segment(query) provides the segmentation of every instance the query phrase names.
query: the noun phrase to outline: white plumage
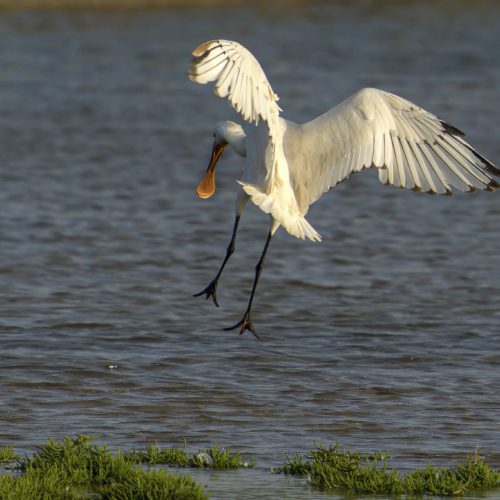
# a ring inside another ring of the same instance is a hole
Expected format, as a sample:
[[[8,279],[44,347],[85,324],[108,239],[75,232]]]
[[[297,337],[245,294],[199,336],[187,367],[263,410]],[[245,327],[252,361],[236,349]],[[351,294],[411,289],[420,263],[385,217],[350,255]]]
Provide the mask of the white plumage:
[[[278,97],[272,89],[259,63],[246,48],[234,41],[214,40],[200,45],[194,52],[189,77],[197,83],[213,83],[216,95],[225,98],[247,123],[243,127],[228,121],[216,128],[213,158],[197,191],[205,199],[215,191],[215,165],[223,150],[228,144],[246,158],[245,170],[240,183],[243,189],[238,198],[236,219],[230,246],[218,275],[201,294],[212,297],[217,305],[215,292],[218,278],[234,248],[234,241],[240,215],[248,198],[271,216],[271,229],[260,261],[248,307],[243,319],[235,326],[255,332],[250,320],[250,310],[260,270],[270,239],[280,225],[294,236],[319,241],[320,237],[305,217],[309,207],[324,193],[354,173],[374,166],[382,183],[429,193],[450,194],[453,188],[463,191],[484,190],[493,191],[500,186],[494,176],[500,175],[500,170],[465,141],[461,131],[405,99],[381,90],[366,87],[319,117],[305,124],[297,124],[279,117]]]
[[[273,91],[259,63],[248,50],[237,42],[222,40],[205,42],[194,50],[192,64],[189,73],[190,80],[203,84],[215,81],[214,90],[219,97],[227,98],[232,107],[242,116],[244,120],[258,124],[259,119],[269,121],[277,117],[281,109],[277,106],[278,97]]]

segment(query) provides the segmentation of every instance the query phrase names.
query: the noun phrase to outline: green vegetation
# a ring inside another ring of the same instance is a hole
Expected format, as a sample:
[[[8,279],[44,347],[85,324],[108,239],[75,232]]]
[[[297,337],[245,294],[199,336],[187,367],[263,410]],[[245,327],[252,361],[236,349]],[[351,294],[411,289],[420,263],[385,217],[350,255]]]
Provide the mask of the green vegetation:
[[[312,451],[304,458],[298,455],[287,459],[283,467],[278,472],[294,475],[307,476],[312,486],[325,491],[341,491],[359,494],[402,495],[421,495],[456,496],[475,490],[500,487],[500,472],[491,470],[478,454],[467,456],[466,461],[451,468],[436,468],[429,465],[424,469],[420,469],[401,477],[395,469],[388,470],[387,462],[389,455],[385,452],[370,454],[340,450],[337,445],[326,448],[321,446]]]
[[[16,500],[27,498],[43,499],[62,498],[141,499],[198,499],[207,498],[203,488],[186,474],[178,475],[164,470],[142,469],[142,464],[152,465],[163,464],[171,466],[222,469],[232,469],[254,465],[243,462],[240,452],[231,453],[216,446],[191,454],[186,451],[186,442],[183,449],[148,446],[146,451],[119,451],[114,455],[104,446],[96,445],[92,437],[80,435],[73,439],[68,437],[60,441],[51,439],[32,456],[20,460],[11,447],[0,448],[0,462],[7,463],[18,461],[16,468],[20,475],[0,475],[0,498]]]
[[[136,463],[144,463],[149,465],[166,464],[171,466],[220,469],[234,469],[244,467],[252,467],[254,462],[246,462],[242,460],[240,451],[232,453],[228,450],[223,450],[217,446],[213,446],[208,449],[201,449],[196,454],[191,454],[186,451],[186,442],[183,450],[175,447],[169,448],[163,448],[153,445],[148,446],[146,451],[137,451],[135,450],[125,453],[125,457]]]
[[[74,439],[66,438],[61,442],[51,439],[30,458],[26,458],[18,463],[18,468],[22,473],[16,476],[8,475],[0,475],[0,498],[9,500],[30,499],[76,498],[129,499],[202,499],[207,497],[201,485],[197,484],[188,475],[175,475],[163,470],[144,470],[129,460],[119,451],[114,457],[104,446],[97,446],[89,436],[79,436]]]
[[[16,461],[20,459],[11,446],[6,446],[1,448],[0,449],[0,464],[8,464]]]
[[[207,495],[202,486],[187,475],[151,467],[161,464],[173,467],[189,467],[219,469],[231,469],[254,466],[242,460],[240,452],[231,452],[215,446],[192,453],[188,452],[186,442],[183,448],[162,448],[157,445],[149,445],[145,451],[132,450],[113,454],[104,446],[97,445],[92,437],[80,435],[75,438],[66,437],[61,441],[51,439],[30,457],[19,458],[11,447],[0,448],[0,463],[8,464],[17,461],[16,465],[7,466],[11,471],[0,472],[0,499],[10,500],[33,499],[50,500],[54,498],[69,499],[83,498],[116,500],[120,499],[206,499]],[[317,447],[305,456],[298,455],[286,459],[283,467],[276,472],[307,477],[312,486],[324,491],[345,493],[349,495],[372,494],[398,497],[404,495],[411,497],[426,495],[447,496],[461,496],[473,490],[500,488],[500,472],[491,470],[478,454],[469,455],[464,462],[450,468],[437,468],[430,465],[403,476],[388,467],[389,456],[385,451],[371,454],[341,450],[337,446]]]

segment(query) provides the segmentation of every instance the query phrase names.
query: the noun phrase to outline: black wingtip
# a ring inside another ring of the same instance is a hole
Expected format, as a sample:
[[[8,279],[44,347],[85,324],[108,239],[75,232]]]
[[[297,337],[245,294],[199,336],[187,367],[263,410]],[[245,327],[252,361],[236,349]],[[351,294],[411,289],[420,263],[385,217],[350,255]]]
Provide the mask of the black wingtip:
[[[496,176],[500,176],[500,168],[495,165],[490,161],[479,153],[469,144],[464,140],[458,139],[460,143],[468,149],[483,165],[483,167],[487,172]],[[444,129],[446,133],[456,137],[464,137],[466,134],[459,129],[441,120],[439,120]],[[498,183],[494,179],[489,185],[494,190],[499,187]]]
[[[445,131],[447,133],[451,135],[463,137],[465,136],[465,133],[459,129],[448,123],[442,120],[439,120]]]
[[[473,148],[469,144],[464,144],[471,152],[477,158],[484,164],[484,168],[487,172],[496,176],[500,176],[500,168],[495,165],[490,161],[479,153]],[[498,183],[494,180],[491,181],[495,184],[493,187],[498,187]]]

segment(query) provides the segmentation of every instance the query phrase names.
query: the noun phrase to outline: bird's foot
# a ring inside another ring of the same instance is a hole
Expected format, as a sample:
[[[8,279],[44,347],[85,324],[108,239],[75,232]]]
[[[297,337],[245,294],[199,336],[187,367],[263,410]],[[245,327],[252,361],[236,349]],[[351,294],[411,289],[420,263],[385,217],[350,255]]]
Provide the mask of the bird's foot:
[[[240,328],[239,334],[241,335],[247,330],[251,332],[257,339],[261,340],[260,336],[257,333],[251,321],[250,316],[250,311],[246,311],[243,317],[239,322],[234,325],[230,327],[225,328],[222,330],[229,331],[235,329]]]
[[[206,288],[200,292],[193,295],[193,297],[198,297],[204,294],[206,295],[206,299],[212,298],[214,303],[218,308],[220,306],[219,305],[217,301],[216,292],[217,284],[217,280],[212,280]]]

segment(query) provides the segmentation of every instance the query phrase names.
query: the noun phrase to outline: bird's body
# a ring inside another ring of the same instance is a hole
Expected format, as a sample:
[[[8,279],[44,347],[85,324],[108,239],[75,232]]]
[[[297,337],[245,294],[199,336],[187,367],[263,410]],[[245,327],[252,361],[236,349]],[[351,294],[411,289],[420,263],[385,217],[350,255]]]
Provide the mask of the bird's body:
[[[465,141],[461,131],[405,99],[381,90],[365,88],[310,122],[298,124],[281,117],[276,97],[259,64],[249,51],[236,42],[216,40],[201,45],[195,51],[189,75],[192,80],[199,83],[215,82],[214,92],[221,97],[226,97],[246,122],[243,126],[226,121],[216,128],[211,162],[197,192],[200,197],[208,198],[215,191],[215,166],[227,144],[246,159],[243,177],[238,181],[242,188],[238,196],[237,210],[233,234],[224,262],[215,279],[199,295],[205,294],[217,303],[215,293],[219,276],[233,251],[240,215],[249,199],[272,218],[269,234],[258,266],[248,307],[243,319],[233,327],[255,332],[249,316],[255,290],[269,242],[280,225],[292,235],[299,238],[320,241],[321,237],[306,219],[308,208],[324,193],[354,173],[370,167],[376,168],[381,183],[436,194],[451,194],[452,190],[471,191],[478,189],[492,191],[500,186],[494,176],[500,176],[500,170]]]

